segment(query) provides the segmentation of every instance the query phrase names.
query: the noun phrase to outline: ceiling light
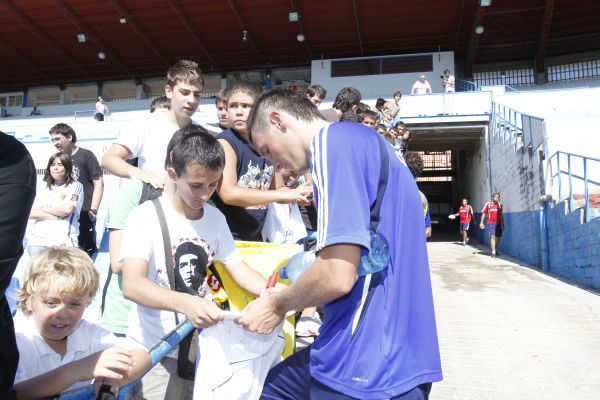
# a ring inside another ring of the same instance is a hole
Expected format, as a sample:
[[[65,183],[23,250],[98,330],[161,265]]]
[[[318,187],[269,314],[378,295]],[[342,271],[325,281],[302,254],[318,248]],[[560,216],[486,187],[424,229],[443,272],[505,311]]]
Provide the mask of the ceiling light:
[[[492,2],[492,0],[480,0],[480,5],[483,7],[491,6]]]
[[[289,12],[288,17],[289,21],[291,22],[295,22],[299,21],[299,13],[294,11],[293,12]]]
[[[248,33],[245,29],[243,32],[243,36],[242,40],[243,42],[247,42],[248,38],[247,33]]]
[[[125,24],[127,22],[125,18],[120,18],[119,21],[121,24]]]
[[[305,36],[301,33],[297,35],[297,41],[302,42],[305,40]]]
[[[83,43],[86,42],[86,35],[82,33],[80,33],[77,35],[77,39],[79,43]]]
[[[484,31],[484,27],[480,25],[479,25],[475,27],[475,33],[479,35],[481,35]]]
[[[101,51],[101,52],[98,53],[98,58],[102,60],[104,60],[106,58],[106,54],[105,53]]]

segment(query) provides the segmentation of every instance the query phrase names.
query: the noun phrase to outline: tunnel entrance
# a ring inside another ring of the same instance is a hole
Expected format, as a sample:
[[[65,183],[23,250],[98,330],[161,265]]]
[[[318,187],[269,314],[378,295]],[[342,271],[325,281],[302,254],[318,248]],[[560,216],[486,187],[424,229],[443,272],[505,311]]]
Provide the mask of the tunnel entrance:
[[[473,158],[486,153],[485,130],[489,120],[489,115],[479,116],[447,116],[422,119],[416,118],[404,121],[411,133],[411,139],[408,150],[418,152],[423,158],[424,168],[422,174],[417,180],[418,187],[425,195],[429,202],[433,233],[431,241],[459,241],[459,230],[458,219],[452,220],[448,218],[449,214],[457,212],[463,197],[468,197],[476,214],[479,206],[473,205],[474,190],[481,187],[482,182],[474,182],[478,176],[470,171],[473,167]],[[485,168],[481,164],[478,168]]]

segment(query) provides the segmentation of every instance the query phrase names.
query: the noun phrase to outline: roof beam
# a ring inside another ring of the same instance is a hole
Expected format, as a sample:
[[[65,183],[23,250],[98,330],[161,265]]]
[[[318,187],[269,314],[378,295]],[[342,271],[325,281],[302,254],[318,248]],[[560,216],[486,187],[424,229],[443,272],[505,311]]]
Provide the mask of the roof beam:
[[[159,59],[163,62],[164,66],[169,67],[170,63],[164,55],[162,51],[153,43],[153,41],[144,30],[144,29],[139,26],[134,17],[125,7],[121,1],[122,0],[109,0],[110,2],[118,12],[120,17],[127,19],[127,25],[131,27],[134,31],[151,50],[157,55]]]
[[[364,55],[364,49],[363,45],[362,34],[359,20],[357,7],[356,0],[352,0],[353,11],[358,37],[359,45],[361,56]]]
[[[551,25],[555,0],[546,0],[545,2],[542,23],[540,33],[540,37],[538,46],[537,51],[536,63],[538,72],[544,72],[546,68],[546,57],[549,40],[550,33],[551,29]]]
[[[95,31],[88,25],[82,21],[81,17],[75,14],[73,10],[62,0],[54,0],[55,4],[65,15],[70,22],[77,28],[79,32],[85,33],[87,38],[98,45],[103,52],[110,58],[110,61],[115,63],[130,77],[134,78],[135,74],[125,65],[121,61],[121,57],[115,52],[113,48],[103,41]]]
[[[212,67],[218,68],[218,66],[214,59],[203,43],[198,32],[194,27],[187,15],[182,9],[179,4],[179,0],[168,0],[170,6],[184,26],[188,31],[191,34],[192,38],[196,44],[206,56],[211,64]]]
[[[22,59],[26,66],[37,74],[42,76],[48,80],[52,80],[53,78],[49,76],[45,70],[32,59],[27,55],[22,52],[16,47],[11,44],[6,40],[2,40],[0,43],[0,50],[5,51],[5,54],[17,55],[18,57]]]
[[[473,67],[478,45],[480,34],[475,33],[475,28],[480,25],[482,26],[484,18],[485,12],[485,7],[482,7],[478,1],[475,13],[473,24],[471,30],[471,36],[469,42],[467,55],[466,62],[466,77],[472,77]]]
[[[64,58],[67,62],[78,65],[80,67],[85,71],[85,68],[78,59],[53,39],[45,32],[40,29],[35,22],[18,9],[8,0],[0,0],[0,4],[11,16],[15,20],[31,33],[41,42],[50,48],[56,53]]]
[[[458,42],[460,37],[462,23],[464,11],[464,4],[465,0],[461,0],[461,4],[460,9],[458,16],[457,28],[456,31],[454,44],[454,48],[455,50],[458,46]]]
[[[264,63],[263,59],[253,39],[253,37],[250,33],[237,8],[233,0],[228,0],[228,2],[235,16],[243,30],[248,32],[248,34],[247,38],[254,50],[261,64]]]

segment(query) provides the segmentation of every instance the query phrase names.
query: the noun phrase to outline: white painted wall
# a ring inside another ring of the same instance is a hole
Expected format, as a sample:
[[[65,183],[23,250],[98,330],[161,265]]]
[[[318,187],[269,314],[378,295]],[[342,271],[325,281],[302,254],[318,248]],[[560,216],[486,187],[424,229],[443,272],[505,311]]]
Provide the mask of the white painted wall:
[[[600,88],[578,88],[580,89],[542,90],[506,94],[494,97],[495,102],[506,105],[520,112],[537,116],[545,119],[549,156],[560,150],[567,152],[600,158]]]
[[[332,60],[313,60],[311,71],[311,83],[323,85],[328,90],[327,97],[328,100],[333,100],[339,90],[345,87],[350,86],[357,88],[361,93],[363,98],[374,97],[383,97],[387,99],[391,99],[394,91],[399,90],[405,95],[409,95],[413,84],[418,78],[421,73],[426,75],[432,87],[433,92],[442,92],[441,79],[438,78],[442,75],[444,69],[448,69],[454,73],[454,52],[441,52],[439,53],[427,53],[418,55],[432,54],[433,58],[433,71],[423,71],[406,74],[393,74],[341,77],[331,78],[331,64]]]

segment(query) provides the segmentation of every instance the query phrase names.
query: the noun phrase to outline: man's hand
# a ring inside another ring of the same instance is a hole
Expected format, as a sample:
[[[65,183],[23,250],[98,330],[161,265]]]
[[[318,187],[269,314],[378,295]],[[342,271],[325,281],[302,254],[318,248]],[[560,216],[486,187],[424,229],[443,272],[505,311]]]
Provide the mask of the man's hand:
[[[270,334],[276,326],[280,324],[284,317],[284,315],[279,313],[276,309],[273,299],[276,294],[271,292],[269,296],[261,297],[249,303],[242,312],[243,314],[236,322],[251,332],[256,332],[262,334]]]
[[[486,226],[482,223],[479,225],[480,229],[484,229],[485,227]]]
[[[88,216],[89,218],[93,223],[96,219],[96,214],[94,212],[90,211],[88,211]]]
[[[191,323],[197,328],[207,328],[223,320],[223,317],[218,307],[211,301],[195,296],[189,295],[185,297],[185,302],[183,305],[183,312]]]
[[[144,182],[152,185],[156,189],[160,189],[164,188],[165,184],[165,178],[161,177],[153,172],[139,169],[134,177]]]

